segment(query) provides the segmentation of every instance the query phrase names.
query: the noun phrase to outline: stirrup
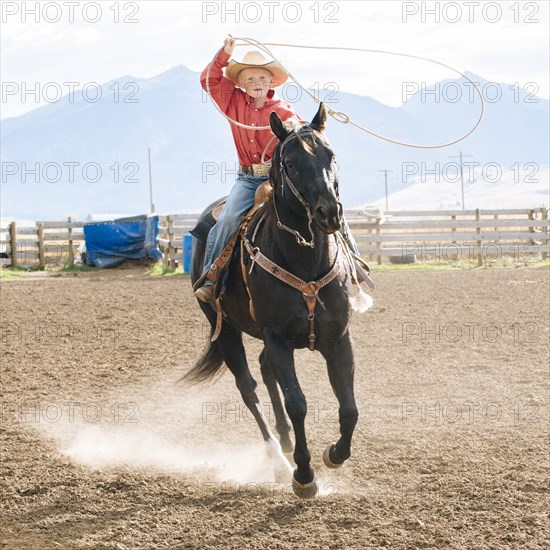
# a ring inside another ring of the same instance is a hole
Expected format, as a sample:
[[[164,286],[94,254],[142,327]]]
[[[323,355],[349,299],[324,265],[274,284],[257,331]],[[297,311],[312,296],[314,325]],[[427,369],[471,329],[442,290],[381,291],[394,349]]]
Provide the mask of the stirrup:
[[[360,278],[372,289],[376,288],[376,286],[370,275],[371,270],[369,265],[364,259],[352,252],[351,252],[355,265],[356,271]]]
[[[368,263],[360,256],[359,255],[352,252],[352,255],[354,259],[363,269],[367,271],[368,275],[369,274],[371,273],[371,269]]]
[[[194,292],[195,297],[199,300],[205,303],[210,303],[214,301],[216,296],[215,295],[215,287],[212,285],[205,285],[200,287],[196,290]]]

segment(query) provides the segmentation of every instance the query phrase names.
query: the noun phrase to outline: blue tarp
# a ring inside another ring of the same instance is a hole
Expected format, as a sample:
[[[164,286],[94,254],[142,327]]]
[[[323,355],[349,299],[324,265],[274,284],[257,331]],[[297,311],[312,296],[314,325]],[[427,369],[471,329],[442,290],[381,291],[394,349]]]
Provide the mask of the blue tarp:
[[[191,270],[191,260],[193,239],[193,235],[183,235],[183,249],[182,253],[183,259],[183,271],[188,274]]]
[[[142,215],[128,218],[122,218],[111,221],[101,222],[90,222],[83,225],[87,257],[87,264],[102,268],[116,266],[128,259],[138,260],[147,258],[158,260],[162,258],[162,254],[157,246],[158,226],[158,217]]]
[[[158,247],[158,216],[152,215],[147,217],[145,232],[145,250],[148,257],[156,261],[160,260],[164,257],[162,253]]]

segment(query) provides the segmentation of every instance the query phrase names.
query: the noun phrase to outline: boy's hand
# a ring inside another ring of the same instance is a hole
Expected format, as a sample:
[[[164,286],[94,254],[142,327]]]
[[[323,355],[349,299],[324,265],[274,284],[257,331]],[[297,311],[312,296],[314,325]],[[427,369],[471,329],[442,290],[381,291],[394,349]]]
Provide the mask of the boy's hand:
[[[224,50],[228,55],[232,55],[235,45],[235,39],[229,37],[225,39],[224,44],[225,46]]]

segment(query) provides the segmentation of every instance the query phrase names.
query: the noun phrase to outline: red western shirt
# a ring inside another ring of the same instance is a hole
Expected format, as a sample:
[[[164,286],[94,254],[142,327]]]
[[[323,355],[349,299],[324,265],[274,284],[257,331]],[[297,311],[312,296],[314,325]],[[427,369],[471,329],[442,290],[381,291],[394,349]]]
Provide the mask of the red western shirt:
[[[263,107],[257,108],[249,95],[238,87],[230,80],[223,75],[222,68],[228,65],[230,56],[222,49],[214,61],[210,72],[209,85],[211,96],[225,114],[238,122],[251,126],[269,126],[269,116],[274,110],[283,121],[293,117],[298,118],[290,104],[278,98],[276,94],[265,102]],[[240,165],[248,166],[261,163],[262,152],[273,137],[271,130],[249,130],[230,123]],[[277,142],[275,139],[264,157],[264,162],[270,159]],[[208,65],[201,74],[201,85],[205,91]]]

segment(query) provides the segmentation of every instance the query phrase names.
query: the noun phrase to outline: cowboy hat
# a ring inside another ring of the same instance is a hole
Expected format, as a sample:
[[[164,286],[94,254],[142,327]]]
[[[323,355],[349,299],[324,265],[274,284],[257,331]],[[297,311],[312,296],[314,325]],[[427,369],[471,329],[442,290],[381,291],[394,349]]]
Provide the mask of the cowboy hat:
[[[237,62],[233,60],[230,61],[226,69],[226,77],[236,84],[238,84],[239,75],[242,70],[250,68],[262,68],[268,70],[273,76],[273,86],[275,87],[284,84],[288,78],[288,74],[284,68],[279,63],[275,61],[268,62],[266,58],[258,51],[251,51],[246,53],[241,62]]]

